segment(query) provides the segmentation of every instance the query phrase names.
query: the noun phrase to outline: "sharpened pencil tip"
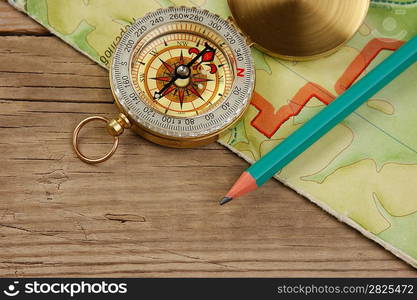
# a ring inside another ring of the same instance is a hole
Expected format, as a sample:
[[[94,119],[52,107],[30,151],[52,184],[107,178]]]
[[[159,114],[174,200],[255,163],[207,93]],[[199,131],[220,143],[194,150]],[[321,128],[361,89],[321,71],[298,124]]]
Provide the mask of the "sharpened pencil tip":
[[[221,204],[219,205],[223,205],[231,201],[232,200],[234,199],[231,197],[224,197],[219,203]]]

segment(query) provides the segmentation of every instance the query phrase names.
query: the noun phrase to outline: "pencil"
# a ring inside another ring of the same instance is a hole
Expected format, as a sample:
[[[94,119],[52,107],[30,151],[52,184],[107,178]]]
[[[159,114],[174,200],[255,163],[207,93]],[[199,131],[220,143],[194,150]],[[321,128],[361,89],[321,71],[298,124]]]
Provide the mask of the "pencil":
[[[365,76],[312,118],[244,172],[226,195],[220,202],[221,206],[226,203],[258,188],[293,160],[354,111],[362,104],[388,84],[395,78],[413,64],[417,59],[417,35],[392,54]]]

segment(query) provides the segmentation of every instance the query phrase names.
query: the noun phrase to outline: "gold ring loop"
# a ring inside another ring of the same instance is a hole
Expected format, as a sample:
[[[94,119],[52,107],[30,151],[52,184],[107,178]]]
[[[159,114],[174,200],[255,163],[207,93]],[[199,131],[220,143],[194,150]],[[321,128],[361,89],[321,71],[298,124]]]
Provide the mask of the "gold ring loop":
[[[119,143],[119,138],[118,136],[114,136],[114,141],[112,149],[105,156],[95,159],[91,159],[85,156],[80,152],[79,148],[78,139],[80,131],[85,125],[93,121],[99,120],[108,124],[109,120],[103,117],[99,116],[93,116],[85,119],[78,124],[73,133],[73,138],[72,142],[73,144],[73,148],[76,154],[83,162],[91,164],[95,164],[103,162],[107,160],[114,154],[118,147]]]

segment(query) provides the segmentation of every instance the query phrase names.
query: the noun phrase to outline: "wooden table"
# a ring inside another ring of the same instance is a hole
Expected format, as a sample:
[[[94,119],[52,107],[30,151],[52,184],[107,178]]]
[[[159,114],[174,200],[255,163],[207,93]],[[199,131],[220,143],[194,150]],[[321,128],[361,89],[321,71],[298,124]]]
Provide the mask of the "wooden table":
[[[111,117],[116,114],[107,76],[107,72],[1,0],[0,5],[0,262],[0,276],[130,276],[135,277],[182,276],[292,276],[416,276],[415,270],[354,230],[343,224],[294,192],[273,179],[261,189],[227,206],[219,207],[218,201],[247,164],[228,150],[217,144],[198,149],[178,150],[156,146],[129,132],[122,137],[120,149],[111,160],[98,166],[85,165],[75,157],[70,142],[72,129],[82,119],[93,114]],[[112,143],[102,128],[91,127],[83,140],[89,153],[105,152]]]

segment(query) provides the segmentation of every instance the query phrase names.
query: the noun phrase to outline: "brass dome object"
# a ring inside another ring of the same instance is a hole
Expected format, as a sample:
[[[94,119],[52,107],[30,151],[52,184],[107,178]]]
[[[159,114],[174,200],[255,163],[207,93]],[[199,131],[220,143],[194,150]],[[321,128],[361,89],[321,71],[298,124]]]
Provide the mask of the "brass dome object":
[[[235,23],[249,38],[254,44],[258,48],[273,56],[284,59],[300,61],[313,59],[328,55],[334,52],[354,35],[364,20],[371,0],[227,0]]]

